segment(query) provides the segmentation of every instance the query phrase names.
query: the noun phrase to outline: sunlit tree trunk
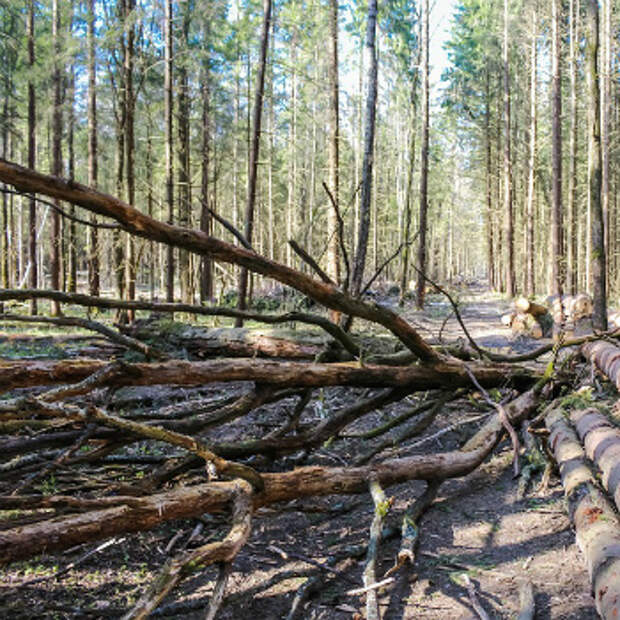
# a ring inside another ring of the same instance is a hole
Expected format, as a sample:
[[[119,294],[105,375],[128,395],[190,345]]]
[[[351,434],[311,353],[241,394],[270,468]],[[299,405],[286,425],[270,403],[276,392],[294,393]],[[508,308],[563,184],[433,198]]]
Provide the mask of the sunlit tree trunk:
[[[510,297],[514,297],[516,292],[514,262],[514,232],[513,211],[511,145],[511,114],[510,81],[508,23],[509,19],[508,10],[508,0],[504,0],[504,19],[503,52],[504,104],[504,214],[506,257],[506,292]]]
[[[429,112],[429,0],[423,0],[423,34],[421,43],[423,56],[422,63],[422,135],[420,173],[420,204],[418,250],[417,263],[418,272],[416,276],[416,305],[420,310],[424,306],[426,282],[423,278],[426,274],[426,261],[428,197],[428,171],[429,127],[430,123]]]
[[[535,295],[535,278],[534,261],[535,257],[534,246],[535,195],[536,157],[537,123],[537,16],[535,4],[532,9],[530,58],[530,104],[528,186],[526,214],[526,235],[525,248],[526,276],[525,289],[528,296]]]
[[[248,184],[248,196],[246,208],[244,233],[247,240],[251,243],[254,224],[259,150],[264,90],[265,73],[268,48],[272,5],[271,0],[263,0],[263,22],[261,36],[260,56],[256,86],[253,114],[253,131],[250,155],[250,164]],[[246,301],[248,282],[248,269],[242,268],[239,275],[238,298],[238,308],[242,310],[246,308]],[[235,326],[242,326],[243,321],[237,318]]]
[[[593,319],[593,325],[595,329],[605,330],[607,326],[606,291],[606,263],[604,239],[604,227],[601,196],[602,175],[601,162],[600,109],[600,97],[598,72],[599,32],[599,9],[598,0],[588,0],[587,11],[589,29],[586,44],[586,74],[588,85],[588,129],[590,157],[589,172],[589,189],[591,212],[591,264],[594,308]]]
[[[35,5],[33,0],[28,0],[27,34],[28,64],[30,71],[28,85],[28,168],[36,169],[36,102],[33,78],[35,59],[34,14]],[[36,246],[36,204],[34,194],[29,197],[29,209],[28,232],[30,269],[29,280],[30,287],[35,290],[38,286],[38,268]],[[30,311],[32,315],[37,315],[37,302],[34,298],[30,303]]]
[[[568,177],[568,198],[567,261],[567,278],[566,282],[569,295],[577,293],[578,271],[579,267],[577,237],[577,211],[576,207],[577,195],[577,62],[576,54],[578,42],[579,0],[570,0],[569,26],[570,30],[569,46],[570,84],[570,144]]]
[[[564,255],[562,237],[562,144],[561,121],[562,110],[561,91],[561,42],[560,23],[562,18],[561,13],[560,0],[552,0],[552,39],[551,43],[552,55],[552,180],[551,243],[551,272],[552,294],[559,296],[562,292],[562,274]]]
[[[172,0],[165,0],[165,9],[164,74],[164,97],[165,141],[166,198],[168,223],[174,223],[174,206],[173,165],[172,157],[173,143],[172,77]],[[171,303],[174,299],[174,249],[170,244],[167,248],[166,289],[166,299]]]

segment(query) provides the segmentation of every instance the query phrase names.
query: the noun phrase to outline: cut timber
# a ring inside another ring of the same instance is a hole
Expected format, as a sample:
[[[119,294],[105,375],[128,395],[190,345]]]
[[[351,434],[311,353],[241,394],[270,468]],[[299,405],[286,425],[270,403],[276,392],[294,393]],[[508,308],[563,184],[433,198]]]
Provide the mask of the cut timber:
[[[588,359],[615,384],[616,388],[620,390],[620,348],[615,345],[606,341],[599,340],[585,343],[582,347],[582,353]]]
[[[510,328],[514,319],[517,313],[513,312],[509,312],[501,316],[501,323],[506,327]]]
[[[511,324],[512,333],[515,335],[525,335],[537,339],[543,338],[543,328],[537,318],[531,314],[523,313],[516,313]]]
[[[571,413],[571,420],[575,426],[580,439],[584,445],[588,458],[598,466],[602,473],[601,483],[614,499],[616,507],[620,510],[620,428],[614,426],[608,418],[594,408],[583,410],[574,409]]]
[[[525,297],[518,297],[514,303],[515,307],[520,313],[529,314],[535,317],[542,316],[548,314],[548,310],[546,307],[529,300]]]
[[[400,367],[340,363],[328,364],[250,359],[220,359],[200,362],[177,360],[158,363],[135,363],[122,365],[123,372],[110,375],[101,381],[101,386],[112,387],[172,384],[184,386],[195,386],[218,382],[253,381],[266,385],[285,387],[315,387],[341,385],[364,387],[408,387],[411,391],[447,387],[471,386],[471,381],[462,362],[447,360],[437,364]],[[107,363],[99,360],[64,360],[60,361],[0,361],[0,390],[78,382],[106,367]],[[513,364],[478,364],[469,365],[478,380],[484,387],[492,387],[511,380],[517,385],[530,384],[541,376],[541,370]]]
[[[620,524],[618,517],[610,503],[598,488],[593,474],[586,462],[586,455],[575,433],[567,422],[561,407],[550,411],[545,420],[547,427],[550,432],[549,443],[559,467],[572,521],[575,527],[577,543],[585,557],[592,585],[597,611],[604,620],[617,619],[620,615]]]

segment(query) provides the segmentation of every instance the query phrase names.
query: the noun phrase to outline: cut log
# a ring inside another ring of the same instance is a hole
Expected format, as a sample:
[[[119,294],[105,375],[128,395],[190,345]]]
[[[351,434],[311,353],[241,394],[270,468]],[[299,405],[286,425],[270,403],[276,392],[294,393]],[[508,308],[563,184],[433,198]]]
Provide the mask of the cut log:
[[[501,323],[506,327],[510,328],[514,319],[517,313],[513,312],[509,312],[501,316]]]
[[[597,409],[591,408],[583,410],[576,409],[571,412],[571,420],[575,426],[580,439],[584,445],[588,458],[596,464],[602,473],[601,481],[604,487],[614,499],[616,507],[620,510],[620,428],[617,427]]]
[[[548,314],[548,310],[545,306],[541,305],[529,300],[525,297],[519,297],[515,300],[514,305],[518,312],[531,315],[535,317],[542,316]]]
[[[561,407],[550,411],[545,420],[547,427],[550,431],[549,444],[558,463],[569,507],[569,514],[575,527],[577,543],[585,557],[592,586],[597,611],[604,620],[616,620],[620,615],[620,522],[612,506],[597,486],[595,478],[586,461],[586,456],[575,433],[567,422]]]
[[[584,356],[588,359],[615,384],[616,388],[620,390],[620,348],[614,344],[606,341],[596,340],[598,341],[588,342],[583,345],[581,350]]]

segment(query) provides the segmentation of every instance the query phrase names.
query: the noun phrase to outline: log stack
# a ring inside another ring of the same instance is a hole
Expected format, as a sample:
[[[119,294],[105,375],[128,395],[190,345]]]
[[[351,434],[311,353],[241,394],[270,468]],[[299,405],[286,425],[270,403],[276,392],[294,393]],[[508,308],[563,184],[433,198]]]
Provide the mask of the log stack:
[[[577,337],[591,333],[592,329],[591,319],[593,311],[593,302],[591,296],[581,293],[573,296],[569,295],[548,297],[548,301],[550,306],[554,324],[554,335],[562,331],[569,337]]]
[[[548,310],[545,306],[531,301],[525,297],[519,297],[514,302],[514,309],[509,313],[502,316],[501,321],[506,327],[510,327],[514,335],[523,335],[539,339],[549,334],[552,324],[552,320]]]

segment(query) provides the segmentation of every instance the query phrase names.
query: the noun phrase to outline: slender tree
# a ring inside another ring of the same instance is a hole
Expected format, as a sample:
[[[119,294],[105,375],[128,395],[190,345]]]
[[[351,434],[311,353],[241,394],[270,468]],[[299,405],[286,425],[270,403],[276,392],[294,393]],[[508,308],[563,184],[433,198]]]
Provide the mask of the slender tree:
[[[271,0],[263,0],[263,19],[261,35],[260,54],[258,72],[256,80],[255,96],[253,112],[253,131],[250,155],[250,162],[248,184],[248,195],[246,207],[244,234],[247,241],[251,243],[254,224],[257,182],[257,176],[264,89],[266,63],[268,48],[272,5]],[[242,268],[239,275],[238,298],[238,308],[245,310],[248,284],[248,269]],[[236,319],[236,325],[241,327],[243,323],[241,319]]]
[[[577,155],[578,151],[577,130],[577,49],[579,33],[579,10],[580,4],[579,0],[570,0],[569,7],[569,26],[570,30],[569,45],[570,91],[570,134],[567,207],[568,217],[567,244],[567,287],[569,295],[577,292],[578,257],[577,234]]]
[[[27,37],[29,77],[28,82],[28,168],[36,169],[36,104],[34,80],[35,54],[34,19],[35,5],[34,0],[28,0]],[[29,244],[29,283],[31,288],[36,289],[38,285],[38,274],[36,230],[36,207],[35,196],[31,194],[29,200],[28,240]],[[37,302],[34,298],[30,303],[30,311],[32,315],[37,315]]]
[[[562,111],[561,86],[561,11],[560,0],[552,0],[552,7],[552,112],[552,197],[551,230],[551,290],[553,295],[560,295],[562,291],[562,272],[564,261],[564,255],[562,237],[562,143],[561,120]]]
[[[531,22],[530,67],[530,102],[529,125],[529,152],[526,218],[525,260],[526,266],[525,290],[528,296],[535,295],[535,271],[534,267],[535,259],[534,243],[535,193],[537,129],[537,18],[536,1],[532,3]]]
[[[509,0],[504,0],[503,62],[504,102],[504,216],[506,255],[506,292],[510,297],[514,297],[516,292],[514,258],[514,230],[513,207],[512,169],[511,136],[511,106],[510,83],[509,48]]]
[[[356,252],[352,277],[352,291],[356,296],[361,290],[367,250],[370,222],[370,208],[372,188],[374,145],[377,91],[377,59],[375,47],[377,11],[377,0],[369,0],[365,49],[365,64],[367,68],[367,87],[365,121],[364,152],[362,167],[362,180],[360,210]]]
[[[601,196],[602,175],[601,162],[600,107],[600,97],[598,67],[599,41],[599,5],[598,0],[587,0],[588,34],[586,42],[586,73],[588,85],[588,131],[590,156],[589,175],[589,196],[591,208],[591,266],[594,310],[593,315],[593,325],[595,329],[603,330],[607,329],[606,296],[606,263],[604,237],[604,227]]]
[[[426,283],[425,279],[426,273],[427,250],[426,248],[428,208],[429,137],[430,121],[429,96],[429,1],[424,0],[423,5],[422,54],[423,52],[422,67],[423,74],[422,81],[422,136],[420,170],[420,199],[419,222],[419,238],[417,262],[418,273],[416,279],[416,306],[420,309],[424,307]]]
[[[328,68],[329,88],[329,184],[335,201],[339,203],[339,87],[338,64],[338,0],[329,0],[329,8],[330,56]],[[327,234],[328,238],[327,261],[327,273],[337,283],[340,279],[340,264],[337,214],[330,204],[327,217]]]
[[[173,88],[172,75],[172,0],[165,0],[164,37],[164,96],[165,140],[166,199],[168,223],[174,223],[174,199],[172,154],[173,148],[173,125],[172,92]],[[174,250],[172,246],[167,246],[166,291],[166,299],[171,303],[174,299]]]
[[[53,72],[52,76],[53,98],[52,143],[52,172],[55,176],[62,177],[62,153],[61,149],[62,135],[62,81],[60,63],[61,50],[60,33],[60,16],[58,0],[52,0],[52,33],[53,55]],[[59,211],[55,209],[52,218],[51,255],[50,265],[51,289],[60,290],[60,274],[61,266],[60,262],[61,242],[61,224]],[[56,301],[51,301],[52,315],[57,316],[61,314],[60,304]],[[55,200],[56,207],[60,209],[60,202]]]

